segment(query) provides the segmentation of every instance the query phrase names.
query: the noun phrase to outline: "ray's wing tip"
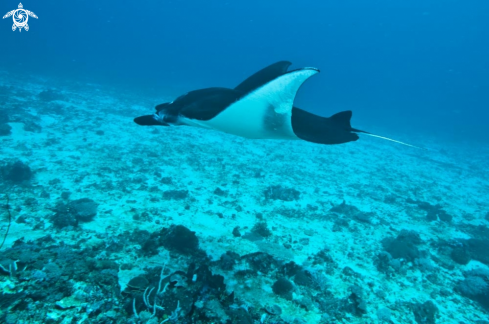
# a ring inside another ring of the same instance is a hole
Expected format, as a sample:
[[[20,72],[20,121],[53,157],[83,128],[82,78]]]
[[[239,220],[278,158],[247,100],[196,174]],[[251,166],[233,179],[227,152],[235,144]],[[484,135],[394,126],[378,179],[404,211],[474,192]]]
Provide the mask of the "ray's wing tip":
[[[298,70],[308,70],[315,71],[317,73],[321,72],[320,71],[320,69],[313,67],[305,67]]]
[[[284,74],[291,74],[303,72],[309,72],[311,76],[316,74],[320,73],[320,70],[318,68],[312,67],[302,67],[304,68],[300,68],[289,71],[288,71]]]

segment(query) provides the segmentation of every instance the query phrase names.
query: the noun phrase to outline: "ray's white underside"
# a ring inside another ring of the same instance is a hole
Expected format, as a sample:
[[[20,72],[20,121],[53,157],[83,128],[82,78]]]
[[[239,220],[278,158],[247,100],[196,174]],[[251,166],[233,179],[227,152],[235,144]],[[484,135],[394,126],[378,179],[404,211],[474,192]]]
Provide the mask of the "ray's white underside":
[[[208,121],[201,121],[182,117],[178,120],[184,124],[188,125],[213,129],[251,139],[280,139],[297,140],[299,139],[293,131],[291,121],[293,104],[297,92],[302,84],[309,78],[319,72],[317,69],[309,68],[299,69],[283,75],[271,81],[232,104],[214,118]]]

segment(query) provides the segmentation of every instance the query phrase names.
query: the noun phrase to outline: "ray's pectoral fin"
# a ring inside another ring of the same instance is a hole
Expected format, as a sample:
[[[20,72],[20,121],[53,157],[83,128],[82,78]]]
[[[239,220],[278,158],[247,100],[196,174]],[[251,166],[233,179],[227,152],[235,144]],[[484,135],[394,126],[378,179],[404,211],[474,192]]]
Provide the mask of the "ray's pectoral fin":
[[[297,93],[302,84],[309,78],[320,71],[314,68],[304,68],[288,72],[268,82],[247,94],[242,97],[237,101],[233,103],[215,117],[207,122],[208,126],[211,128],[247,138],[258,139],[299,139],[294,132],[292,128],[292,113],[293,103]]]
[[[248,93],[262,86],[287,72],[287,70],[292,63],[288,61],[280,61],[266,67],[249,77],[238,85],[234,90],[239,91],[243,93]]]

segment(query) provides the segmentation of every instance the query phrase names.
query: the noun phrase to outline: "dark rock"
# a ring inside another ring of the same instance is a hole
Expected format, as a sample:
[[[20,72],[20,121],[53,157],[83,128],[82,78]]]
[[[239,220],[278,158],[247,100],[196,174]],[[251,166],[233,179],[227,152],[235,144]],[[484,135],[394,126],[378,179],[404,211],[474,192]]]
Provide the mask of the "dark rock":
[[[308,271],[302,270],[301,270],[294,276],[294,280],[293,278],[295,284],[302,286],[313,288],[314,281],[311,275]]]
[[[168,229],[162,230],[162,236],[161,241],[163,246],[168,249],[173,250],[180,253],[187,254],[191,254],[197,251],[199,245],[199,241],[195,233],[184,226],[180,225],[173,225]]]
[[[259,272],[263,274],[267,274],[276,269],[280,266],[282,262],[276,259],[272,256],[266,253],[262,252],[251,253],[243,256],[241,259],[247,261],[254,272],[258,273]]]
[[[160,181],[161,183],[169,185],[173,183],[173,182],[171,177],[162,177]]]
[[[307,311],[314,309],[314,304],[312,300],[309,296],[305,295],[293,300],[295,301],[294,302],[298,304],[299,306]]]
[[[236,259],[237,261],[240,257],[239,254],[235,253],[236,252],[227,251],[227,252],[221,255],[220,262],[220,267],[224,270],[232,270],[235,264],[236,264]]]
[[[272,233],[268,228],[266,222],[259,222],[255,224],[252,229],[252,232],[259,235],[263,237],[268,237],[272,235]]]
[[[412,305],[412,311],[415,317],[416,322],[419,324],[434,324],[436,320],[436,316],[438,312],[438,309],[435,304],[431,301],[428,301],[423,304],[419,303],[417,303]]]
[[[147,279],[142,275],[135,277],[130,280],[127,285],[130,288],[138,290],[143,291],[148,287],[149,283],[148,279]]]
[[[421,240],[416,232],[410,231],[402,230],[397,238],[387,238],[382,240],[382,244],[385,250],[395,259],[404,259],[409,261],[413,261],[419,257],[419,251],[416,245],[420,244]]]
[[[349,226],[349,221],[345,218],[339,218],[335,220],[334,223],[332,231],[335,232],[341,231],[344,228],[348,228]]]
[[[32,197],[27,197],[29,198],[25,199],[24,204],[26,206],[34,206],[38,205],[38,203],[37,199],[36,199]]]
[[[406,202],[411,204],[415,204],[421,209],[427,212],[426,220],[431,221],[435,221],[439,219],[444,222],[451,222],[451,221],[453,217],[447,213],[447,212],[442,209],[442,206],[438,205],[433,205],[427,202],[416,200],[415,200],[408,198]]]
[[[430,259],[428,258],[422,258],[424,257],[415,259],[414,263],[418,268],[420,270],[423,272],[429,272],[434,270],[434,267]]]
[[[440,295],[444,297],[448,297],[452,295],[452,292],[450,290],[446,289],[443,289],[443,287],[440,291]]]
[[[345,311],[354,315],[358,317],[360,317],[367,312],[367,306],[365,301],[363,298],[363,291],[361,287],[356,285],[349,287],[349,289],[351,293],[347,299],[345,304],[344,307]]]
[[[313,256],[313,265],[321,265],[325,267],[326,273],[331,274],[329,273],[337,267],[337,264],[331,256],[328,249],[321,249],[317,254]]]
[[[102,300],[94,303],[92,303],[86,306],[86,310],[87,314],[91,317],[95,316],[101,313],[103,307],[106,302]]]
[[[344,319],[346,314],[342,309],[342,304],[344,304],[343,300],[334,297],[334,296],[331,292],[327,291],[317,295],[315,299],[317,303],[319,310],[324,313],[329,315],[328,321],[324,323],[335,323],[340,322]],[[334,319],[335,318],[338,320],[334,321]]]
[[[485,279],[489,279],[489,269],[483,268],[475,268],[468,271],[464,272],[464,276],[478,276]],[[489,285],[489,282],[488,283]]]
[[[43,190],[40,195],[41,198],[49,199],[51,195],[50,194],[50,193],[45,190]]]
[[[62,191],[61,198],[65,200],[69,199],[70,195],[71,197],[71,192],[64,191],[63,193]]]
[[[280,267],[279,272],[280,274],[287,277],[291,277],[297,275],[299,272],[304,271],[305,271],[301,266],[292,261],[285,264]]]
[[[394,272],[392,267],[391,269],[392,257],[388,252],[382,251],[377,256],[374,262],[376,266],[378,271],[387,275],[388,276],[392,275]]]
[[[55,212],[50,218],[51,222],[52,222],[54,227],[61,229],[70,226],[76,226],[78,225],[78,221],[76,218],[76,216],[70,209],[67,205],[60,203],[55,208]]]
[[[438,215],[436,211],[428,211],[427,214],[426,219],[429,221],[437,221],[438,219]]]
[[[264,237],[252,231],[245,233],[242,237],[247,240],[254,242],[259,241],[263,241],[264,239]]]
[[[24,215],[20,215],[15,221],[17,223],[24,223],[24,224],[26,223],[26,219]]]
[[[489,312],[489,271],[485,269],[475,269],[463,274],[467,277],[465,279],[457,284],[456,290],[462,295],[477,302]]]
[[[48,185],[54,186],[61,183],[61,180],[57,178],[55,178],[53,179],[48,182],[50,184]]]
[[[118,236],[116,241],[106,243],[105,251],[110,247],[115,253],[125,245],[130,244],[137,244],[141,246],[140,253],[144,256],[150,256],[158,254],[158,248],[162,246],[161,238],[163,230],[160,232],[158,231],[151,233],[145,230],[135,230],[130,233],[126,232]]]
[[[358,208],[352,205],[347,204],[345,200],[343,200],[343,201],[341,204],[334,206],[330,209],[330,212],[332,212],[345,215],[348,216],[352,216],[357,214],[361,212]]]
[[[25,292],[13,293],[2,293],[4,292],[0,293],[0,307],[3,309],[8,309],[12,304],[16,304],[19,301],[25,298],[26,294]],[[16,322],[11,322],[14,323]]]
[[[469,254],[464,247],[457,247],[453,249],[450,255],[453,261],[459,264],[465,265],[469,263],[470,259],[471,259]]]
[[[398,236],[397,239],[402,240],[409,242],[410,242],[413,244],[420,244],[423,242],[422,241],[418,233],[412,230],[401,230],[401,231]]]
[[[226,285],[224,283],[224,277],[220,275],[215,275],[212,273],[207,265],[202,265],[197,269],[195,270],[194,274],[197,274],[197,283],[202,283],[219,294],[225,292]],[[189,274],[192,271],[188,271]]]
[[[233,229],[232,233],[234,237],[241,237],[241,234],[239,230],[239,226],[237,226]]]
[[[471,258],[479,261],[487,265],[489,265],[489,239],[470,239],[465,242],[466,249]]]
[[[28,166],[21,161],[16,161],[16,162],[0,167],[0,173],[3,177],[4,180],[10,181],[18,184],[27,181],[32,180],[33,174],[29,166]]]
[[[390,266],[394,271],[399,272],[401,270],[402,266],[402,264],[401,259],[391,259],[389,263]]]
[[[9,120],[9,114],[8,116],[7,112],[3,111],[3,108],[1,112],[0,110],[0,124],[4,124],[9,122],[10,118]],[[0,94],[1,96],[1,92],[0,90]],[[1,90],[1,85],[0,88]]]
[[[282,309],[277,305],[271,305],[273,306],[269,306],[265,307],[265,311],[269,314],[272,315],[280,315],[282,313]]]
[[[218,189],[217,187],[214,191],[214,194],[218,196],[224,197],[228,195],[228,192],[223,190],[218,187]]]
[[[25,120],[23,121],[24,125],[24,131],[29,132],[37,133],[41,133],[42,131],[42,127],[38,124],[36,123],[32,120]]]
[[[81,199],[75,200],[69,203],[70,210],[74,215],[77,220],[83,222],[88,222],[93,220],[97,213],[98,204],[92,200],[88,198],[83,198]]]
[[[277,185],[275,186],[270,186],[264,191],[264,195],[266,199],[276,200],[289,201],[294,201],[299,199],[300,197],[300,192],[292,188],[285,188],[281,186]]]
[[[355,220],[356,220],[363,223],[370,224],[371,224],[374,213],[370,213],[361,212],[357,213],[353,216]]]
[[[431,205],[430,203],[418,200],[414,200],[409,198],[405,200],[407,201],[405,202],[412,204],[416,204],[419,208],[428,212],[429,211],[436,211],[441,209],[442,207],[439,205]]]
[[[64,98],[65,97],[58,92],[54,90],[50,89],[49,90],[45,90],[39,93],[38,96],[39,99],[46,102],[49,102],[57,100],[63,100]]]
[[[287,299],[291,299],[292,295],[292,291],[294,287],[292,283],[288,280],[282,277],[283,278],[280,278],[273,284],[272,289],[274,293],[278,295]]]
[[[166,200],[181,200],[186,199],[189,195],[189,191],[187,190],[168,190],[163,193],[163,198]]]
[[[48,279],[48,281],[55,280],[57,280],[60,276],[62,274],[62,270],[61,269],[57,264],[53,262],[49,262],[44,266],[42,270],[45,272]]]
[[[453,217],[453,216],[447,213],[443,210],[440,210],[440,212],[438,214],[439,219],[444,222],[449,223],[452,221]]]
[[[463,230],[469,234],[471,235],[471,237],[483,240],[489,240],[489,226],[484,225],[480,225],[476,226],[470,225],[466,224],[468,225],[462,225]]]
[[[12,129],[10,125],[6,123],[0,123],[0,136],[7,136],[11,134],[11,129]]]
[[[342,272],[345,276],[349,277],[360,278],[361,276],[360,274],[356,272],[352,269],[349,267],[347,266],[343,268]]]
[[[439,219],[444,222],[449,223],[453,220],[453,216],[449,214],[445,211],[443,209],[439,208],[431,207],[433,208],[428,209],[426,219],[429,221],[435,221]]]
[[[158,253],[158,249],[162,244],[160,241],[160,237],[158,232],[154,232],[149,235],[145,241],[141,245],[141,253],[145,256],[150,256],[157,255]]]
[[[235,309],[229,309],[227,312],[228,316],[232,319],[232,323],[235,324],[252,324],[254,323],[251,314],[244,309],[242,308],[239,308]],[[206,321],[209,323],[213,322],[217,322],[221,319],[217,319],[216,321]]]
[[[468,276],[465,280],[460,282],[457,287],[460,293],[465,296],[471,298],[486,294],[489,288],[489,284],[485,280],[484,278],[477,276]]]

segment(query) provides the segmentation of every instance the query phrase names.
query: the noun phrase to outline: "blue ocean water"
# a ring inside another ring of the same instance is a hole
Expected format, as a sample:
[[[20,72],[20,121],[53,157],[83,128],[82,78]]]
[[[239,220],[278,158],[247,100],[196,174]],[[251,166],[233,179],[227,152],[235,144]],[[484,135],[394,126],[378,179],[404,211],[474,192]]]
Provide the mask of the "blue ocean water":
[[[489,34],[488,3],[484,1],[332,1],[219,1],[97,1],[49,1],[25,3],[33,12],[39,12],[40,20],[32,20],[33,30],[20,34],[10,32],[8,21],[2,20],[0,63],[2,68],[23,73],[42,73],[118,84],[132,88],[152,89],[156,92],[164,86],[173,87],[183,92],[196,88],[237,84],[252,71],[279,60],[291,60],[295,67],[312,66],[322,69],[321,76],[310,82],[299,94],[300,107],[329,116],[337,110],[353,109],[357,118],[398,130],[424,133],[456,140],[489,140],[485,128],[489,115],[488,77],[489,71]],[[3,1],[4,12],[17,7],[17,1]]]
[[[2,218],[0,232],[8,234],[0,250],[0,323],[489,323],[489,211],[487,178],[489,133],[489,1],[401,0],[169,1],[22,1],[23,7],[39,17],[28,17],[29,30],[12,30],[12,16],[0,20],[0,193]],[[352,126],[425,148],[420,150],[363,136],[356,142],[335,146],[289,141],[248,140],[221,133],[187,127],[143,128],[133,123],[134,117],[153,113],[154,105],[171,101],[187,91],[210,87],[233,87],[263,67],[283,59],[292,62],[292,68],[315,67],[322,71],[302,85],[294,105],[325,118],[341,111],[353,110]],[[18,1],[5,0],[0,3],[1,16],[19,7]]]

